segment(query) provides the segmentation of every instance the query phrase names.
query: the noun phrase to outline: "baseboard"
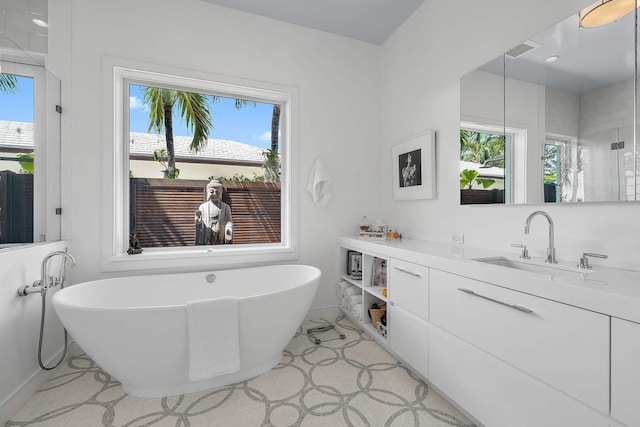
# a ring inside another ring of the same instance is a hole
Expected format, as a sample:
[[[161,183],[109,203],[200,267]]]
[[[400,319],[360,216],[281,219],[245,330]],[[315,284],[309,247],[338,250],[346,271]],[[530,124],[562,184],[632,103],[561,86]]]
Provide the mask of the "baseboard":
[[[26,403],[49,379],[53,373],[52,371],[39,370],[19,389],[0,406],[0,425],[5,425]]]
[[[332,319],[342,314],[341,310],[336,306],[331,306],[333,307],[315,308],[309,310],[305,318],[305,321],[313,320]]]
[[[37,393],[51,377],[55,373],[57,369],[47,371],[39,369],[18,389],[0,405],[0,426],[4,426],[27,402],[27,401]],[[68,349],[65,361],[72,355],[78,354],[76,347],[73,342],[68,345]],[[62,352],[62,350],[46,362],[45,366],[54,363],[58,360]]]

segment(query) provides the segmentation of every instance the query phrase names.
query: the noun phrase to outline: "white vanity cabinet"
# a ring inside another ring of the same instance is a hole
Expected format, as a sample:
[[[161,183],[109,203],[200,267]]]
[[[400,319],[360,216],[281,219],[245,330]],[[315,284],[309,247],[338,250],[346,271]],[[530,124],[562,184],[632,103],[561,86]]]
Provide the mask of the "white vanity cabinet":
[[[399,242],[372,242],[349,238],[340,238],[341,270],[345,269],[347,250],[362,251],[364,268],[362,281],[350,281],[362,288],[365,310],[363,319],[355,319],[373,337],[481,424],[493,427],[640,427],[640,322],[634,317],[632,296],[606,293],[627,288],[614,286],[621,275],[612,274],[606,288],[602,282],[585,280],[584,276],[559,279],[484,266],[472,260],[494,255],[437,243],[411,240]],[[365,308],[375,301],[387,301],[387,335],[382,339],[371,326]],[[376,258],[386,260],[387,296],[371,285]]]
[[[432,269],[430,287],[431,323],[513,366],[570,395],[603,413],[608,413],[609,407],[609,317],[589,311],[445,272]]]
[[[612,317],[611,332],[611,416],[616,419],[631,427],[640,427],[640,324],[619,319]]]
[[[421,265],[391,258],[389,268],[389,295],[390,306],[388,315],[390,323],[389,339],[390,349],[419,373],[426,378],[428,377],[428,351],[429,269]]]

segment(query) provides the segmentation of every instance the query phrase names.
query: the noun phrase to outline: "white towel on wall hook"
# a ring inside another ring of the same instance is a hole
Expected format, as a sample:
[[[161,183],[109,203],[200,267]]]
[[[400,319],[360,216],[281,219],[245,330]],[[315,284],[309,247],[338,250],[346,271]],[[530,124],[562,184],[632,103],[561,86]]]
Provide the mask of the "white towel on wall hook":
[[[319,207],[326,207],[331,200],[333,195],[332,184],[332,180],[326,168],[321,160],[317,158],[312,166],[306,189],[311,193],[315,205]]]

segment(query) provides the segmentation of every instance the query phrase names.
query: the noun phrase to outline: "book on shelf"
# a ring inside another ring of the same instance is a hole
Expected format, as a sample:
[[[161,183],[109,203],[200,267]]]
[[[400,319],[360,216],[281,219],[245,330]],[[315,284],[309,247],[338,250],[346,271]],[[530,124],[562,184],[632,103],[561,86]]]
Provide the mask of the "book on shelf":
[[[377,232],[369,231],[360,231],[359,234],[359,238],[362,239],[384,239],[386,238],[386,234],[382,231]]]

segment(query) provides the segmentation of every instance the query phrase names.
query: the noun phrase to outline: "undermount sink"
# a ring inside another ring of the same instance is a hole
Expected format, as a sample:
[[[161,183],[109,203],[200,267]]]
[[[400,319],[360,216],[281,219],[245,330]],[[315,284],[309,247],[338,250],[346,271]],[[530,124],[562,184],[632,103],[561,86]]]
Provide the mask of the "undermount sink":
[[[593,272],[593,270],[580,270],[580,269],[562,265],[554,264],[540,264],[532,261],[516,260],[503,257],[491,257],[489,258],[478,258],[473,260],[476,261],[508,268],[540,274],[553,277],[563,274],[583,274]]]

